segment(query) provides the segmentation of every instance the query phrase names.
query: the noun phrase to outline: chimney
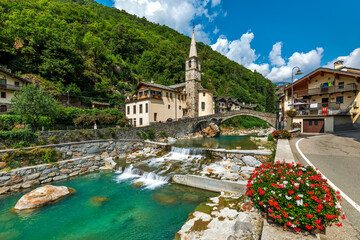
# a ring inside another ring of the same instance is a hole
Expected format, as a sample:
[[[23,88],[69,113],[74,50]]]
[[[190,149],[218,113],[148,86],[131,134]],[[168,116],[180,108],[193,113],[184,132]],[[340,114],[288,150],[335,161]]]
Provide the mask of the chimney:
[[[334,63],[334,69],[337,70],[341,69],[343,66],[343,62],[345,61],[339,60],[335,62]]]
[[[151,83],[154,83],[154,81],[155,80],[151,79]]]

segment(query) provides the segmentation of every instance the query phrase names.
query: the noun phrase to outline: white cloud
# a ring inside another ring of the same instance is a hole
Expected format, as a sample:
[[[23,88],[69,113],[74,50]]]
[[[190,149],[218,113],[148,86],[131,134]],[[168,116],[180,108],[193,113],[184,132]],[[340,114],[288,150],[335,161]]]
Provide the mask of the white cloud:
[[[215,33],[215,35],[220,31],[218,27],[216,25],[215,28],[213,32],[214,35]]]
[[[207,21],[211,22],[217,17],[218,13],[216,10],[209,14],[210,0],[134,0],[114,0],[114,7],[124,10],[132,14],[134,14],[140,17],[145,17],[150,21],[166,25],[176,30],[185,34],[190,35],[192,31],[192,20],[197,17],[204,17]],[[209,34],[205,32],[203,26],[197,28],[197,40],[208,44],[210,43]],[[219,4],[222,0],[212,0],[211,5],[215,4],[215,5]]]
[[[320,47],[306,53],[302,53],[296,52],[290,57],[287,64],[283,66],[279,67],[273,67],[270,72],[266,77],[267,78],[274,82],[290,81],[291,79],[292,70],[295,66],[299,67],[304,75],[314,70],[319,67],[320,67],[321,59],[323,55],[324,49]]]
[[[263,63],[260,64],[256,63],[260,55],[256,54],[256,50],[251,48],[251,43],[254,38],[254,35],[251,31],[243,34],[239,40],[230,41],[223,35],[220,36],[215,44],[211,45],[212,49],[217,51],[234,61],[254,71],[255,70],[267,78],[274,82],[279,82],[291,80],[292,67],[298,66],[304,74],[314,70],[320,66],[322,56],[323,52],[323,48],[317,48],[306,53],[295,52],[286,62],[281,55],[282,42],[275,43],[269,55],[270,62],[273,67],[270,69],[270,63]],[[352,57],[350,59],[356,59],[358,58]],[[359,57],[360,55],[360,49],[359,51]]]
[[[276,42],[278,43],[274,44],[272,49],[269,55],[269,60],[270,58],[271,65],[276,66],[283,66],[285,64],[285,60],[281,57],[281,54],[282,42]]]
[[[344,61],[344,66],[348,67],[359,68],[360,70],[360,48],[358,48],[354,50],[347,56],[341,56],[326,64],[324,67],[331,68],[335,67],[333,65],[335,61],[340,60]]]
[[[221,2],[221,0],[212,0],[211,8],[212,7],[214,7],[220,4]]]
[[[259,55],[256,54],[254,49],[252,49],[250,44],[254,37],[254,35],[251,31],[243,34],[239,40],[229,41],[224,35],[220,35],[215,44],[211,45],[212,49],[217,51],[224,55],[230,59],[252,70],[256,70],[262,74],[265,75],[269,73],[269,64],[255,64],[254,62],[258,59]]]
[[[270,67],[268,63],[264,63],[259,65],[260,64],[250,63],[252,64],[248,64],[246,67],[253,71],[255,71],[255,70],[260,73],[264,76],[266,76],[269,72],[270,71]]]

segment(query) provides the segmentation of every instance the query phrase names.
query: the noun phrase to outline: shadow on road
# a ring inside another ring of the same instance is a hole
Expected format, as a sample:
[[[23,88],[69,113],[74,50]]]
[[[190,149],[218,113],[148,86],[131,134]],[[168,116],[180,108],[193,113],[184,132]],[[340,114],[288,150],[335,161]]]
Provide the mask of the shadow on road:
[[[336,136],[343,137],[351,138],[358,142],[360,142],[360,129],[355,129],[357,130],[345,131],[331,133]]]

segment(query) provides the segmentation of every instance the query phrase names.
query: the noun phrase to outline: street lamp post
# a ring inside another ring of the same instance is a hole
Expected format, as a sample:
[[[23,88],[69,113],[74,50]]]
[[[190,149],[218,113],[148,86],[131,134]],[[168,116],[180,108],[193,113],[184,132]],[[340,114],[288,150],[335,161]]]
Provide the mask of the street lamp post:
[[[290,109],[294,109],[294,92],[293,83],[294,69],[298,69],[296,73],[294,74],[297,75],[301,75],[302,73],[299,67],[295,66],[294,68],[293,66],[292,73],[292,108]],[[291,117],[291,129],[293,129],[293,117]]]

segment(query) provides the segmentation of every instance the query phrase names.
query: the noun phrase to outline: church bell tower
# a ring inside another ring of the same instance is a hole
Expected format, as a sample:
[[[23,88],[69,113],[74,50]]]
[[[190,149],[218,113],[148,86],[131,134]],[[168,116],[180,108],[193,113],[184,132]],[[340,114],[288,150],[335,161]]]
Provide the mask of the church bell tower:
[[[186,60],[186,67],[185,86],[187,97],[187,105],[189,109],[187,116],[193,118],[199,116],[199,93],[198,91],[201,86],[201,67],[200,60],[197,55],[196,43],[194,29],[193,30],[192,37],[189,56]]]

